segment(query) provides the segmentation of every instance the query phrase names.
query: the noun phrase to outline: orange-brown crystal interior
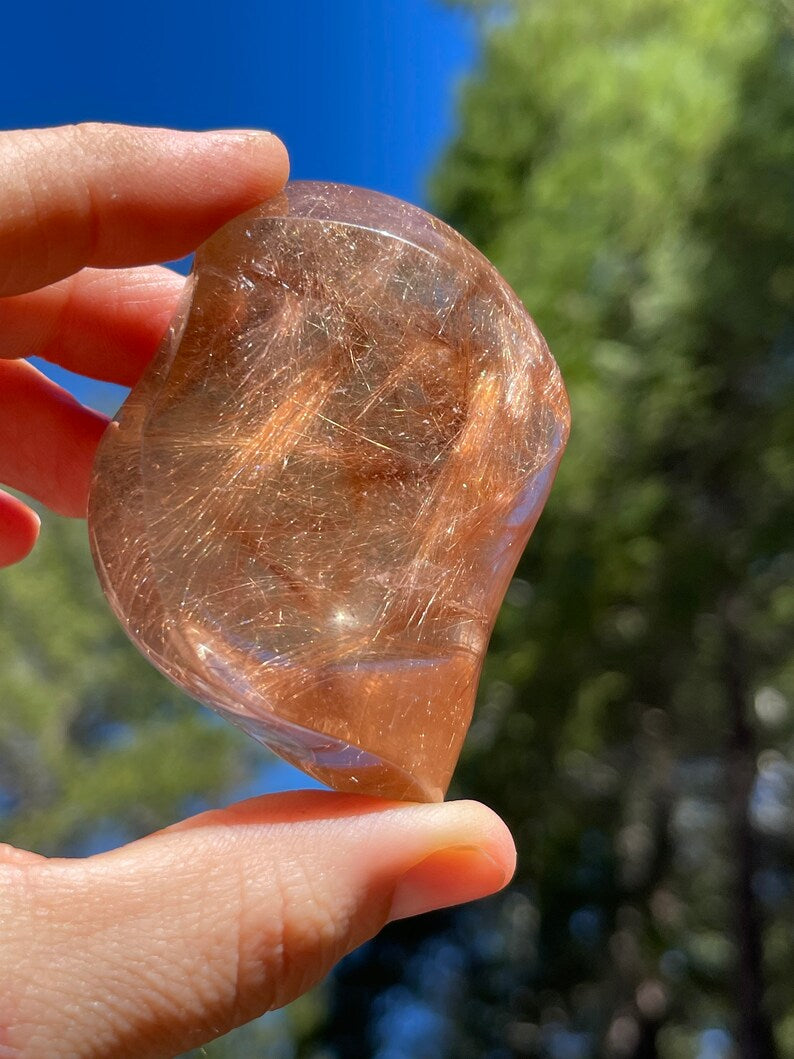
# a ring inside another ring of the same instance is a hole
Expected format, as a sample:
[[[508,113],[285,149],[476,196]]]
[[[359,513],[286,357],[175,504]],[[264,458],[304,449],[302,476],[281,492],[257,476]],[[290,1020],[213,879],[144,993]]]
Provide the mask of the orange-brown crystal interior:
[[[96,465],[90,508],[91,543],[105,592],[133,640],[168,677],[301,768],[334,787],[404,799],[435,800],[444,797],[469,724],[483,655],[505,589],[545,500],[568,433],[568,403],[558,370],[531,318],[487,261],[458,234],[417,208],[377,194],[336,185],[295,183],[282,195],[226,225],[199,250],[180,310],[152,365],[103,439]]]

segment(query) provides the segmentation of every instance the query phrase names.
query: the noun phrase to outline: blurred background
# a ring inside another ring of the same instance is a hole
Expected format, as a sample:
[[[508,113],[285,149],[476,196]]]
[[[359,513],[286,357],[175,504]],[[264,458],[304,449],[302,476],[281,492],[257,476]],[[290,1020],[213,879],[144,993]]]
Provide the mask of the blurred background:
[[[0,73],[0,127],[42,126],[91,119],[195,128],[262,126],[281,134],[293,154],[293,175],[367,185],[430,207],[470,237],[508,277],[550,341],[571,392],[574,432],[549,504],[504,604],[491,645],[476,715],[450,795],[480,798],[506,817],[519,843],[519,871],[508,892],[474,906],[398,923],[348,958],[313,994],[190,1055],[294,1059],[508,1059],[514,1055],[546,1059],[772,1059],[794,1056],[794,16],[787,0],[520,0],[511,3],[360,0],[105,5],[92,0],[79,6],[31,4],[4,11],[5,48]],[[88,555],[84,525],[46,516],[41,541],[28,561],[0,573],[0,839],[47,853],[81,854],[105,849],[200,808],[307,781],[179,694],[129,647],[102,598]],[[84,399],[113,412],[124,392],[51,371]]]

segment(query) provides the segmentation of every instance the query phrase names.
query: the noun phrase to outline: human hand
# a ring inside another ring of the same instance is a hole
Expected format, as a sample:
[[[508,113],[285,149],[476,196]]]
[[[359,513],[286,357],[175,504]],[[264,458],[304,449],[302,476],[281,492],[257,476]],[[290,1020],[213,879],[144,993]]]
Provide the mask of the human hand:
[[[81,860],[49,859],[0,845],[0,1057],[174,1056],[294,998],[323,976],[341,956],[376,932],[387,921],[486,895],[504,885],[513,870],[515,851],[507,829],[488,809],[470,802],[412,806],[331,792],[307,791],[264,797],[192,818],[113,852]],[[182,278],[150,263],[184,255],[227,219],[276,192],[286,178],[287,158],[281,143],[266,134],[187,133],[96,125],[0,135],[0,480],[65,515],[84,516],[93,454],[108,420],[83,406],[21,358],[35,354],[96,378],[133,385],[160,340],[180,294]],[[0,491],[0,566],[21,559],[35,543],[39,519],[25,503]]]

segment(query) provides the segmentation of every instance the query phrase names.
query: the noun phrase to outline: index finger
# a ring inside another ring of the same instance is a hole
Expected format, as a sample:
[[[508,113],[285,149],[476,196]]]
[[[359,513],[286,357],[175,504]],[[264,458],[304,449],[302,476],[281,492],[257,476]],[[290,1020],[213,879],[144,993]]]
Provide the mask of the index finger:
[[[70,275],[85,266],[118,267],[153,263],[184,256],[227,220],[279,191],[288,176],[286,148],[271,133],[240,130],[200,133],[116,125],[88,124],[57,128],[0,133],[0,297],[30,291]]]

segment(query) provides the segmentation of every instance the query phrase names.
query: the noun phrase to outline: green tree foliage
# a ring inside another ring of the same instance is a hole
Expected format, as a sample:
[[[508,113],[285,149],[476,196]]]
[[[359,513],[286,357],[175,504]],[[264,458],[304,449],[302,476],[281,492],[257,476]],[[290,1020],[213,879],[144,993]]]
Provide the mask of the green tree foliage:
[[[455,794],[480,797],[506,816],[519,842],[517,881],[508,897],[430,924],[411,949],[395,928],[341,972],[329,1042],[351,1021],[367,1025],[372,1055],[424,1055],[398,1036],[380,1045],[387,1012],[420,1006],[439,1056],[617,1056],[794,1056],[794,963],[790,942],[794,886],[794,45],[779,7],[756,0],[530,0],[511,4],[468,3],[482,14],[482,62],[462,96],[460,130],[432,181],[436,208],[496,262],[538,320],[563,370],[572,398],[573,432],[551,500],[499,618]],[[357,984],[379,981],[379,999],[364,994],[357,1014],[344,1008]],[[434,961],[453,986],[428,998],[426,968]]]

